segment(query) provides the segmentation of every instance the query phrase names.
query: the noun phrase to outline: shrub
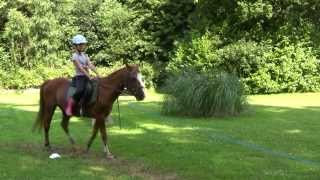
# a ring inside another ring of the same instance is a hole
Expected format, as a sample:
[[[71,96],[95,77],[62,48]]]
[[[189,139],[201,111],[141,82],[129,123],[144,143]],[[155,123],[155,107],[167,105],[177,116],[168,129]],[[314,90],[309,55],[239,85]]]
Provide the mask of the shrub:
[[[144,63],[140,65],[140,69],[141,73],[142,74],[144,79],[143,78],[146,88],[149,88],[154,87],[153,81],[152,81],[154,76],[154,72],[153,68],[150,64],[146,63]]]
[[[188,69],[194,69],[198,72],[208,72],[212,70],[221,70],[230,73],[236,73],[243,83],[247,94],[275,93],[292,92],[312,92],[320,90],[319,64],[315,52],[312,48],[306,46],[305,42],[295,43],[285,39],[275,44],[272,40],[258,43],[253,41],[240,40],[227,44],[222,45],[217,37],[207,33],[202,36],[193,36],[190,42],[184,42],[179,45],[167,68],[167,74],[178,72]]]
[[[221,42],[218,36],[213,36],[208,33],[201,36],[194,32],[191,36],[192,40],[190,42],[186,41],[182,42],[178,45],[176,50],[171,59],[166,69],[169,72],[176,72],[187,69],[191,67],[196,70],[200,72],[209,70],[215,68],[220,62],[217,56],[216,51]]]
[[[235,75],[223,72],[215,73],[205,73],[188,72],[179,74],[168,79],[165,90],[166,94],[162,106],[162,112],[165,114],[182,115],[200,117],[216,116],[235,115],[239,114],[244,108],[246,104],[246,98],[243,93],[244,93],[242,84]]]
[[[2,70],[2,71],[7,73],[1,73],[0,77],[1,87],[7,89],[19,89],[34,88],[38,87],[46,80],[55,78],[60,77],[71,77],[73,73],[73,69],[69,66],[65,67],[54,68],[42,66],[39,66],[31,70],[19,67],[13,70]]]
[[[216,51],[220,63],[214,68],[222,69],[228,72],[232,73],[236,73],[239,78],[241,79],[245,86],[245,92],[249,94],[262,93],[269,93],[276,92],[280,91],[278,82],[274,80],[269,72],[270,68],[269,67],[273,68],[273,66],[270,66],[269,62],[265,55],[272,50],[271,46],[259,44],[252,41],[247,41],[242,40],[229,44],[223,47]]]
[[[9,54],[6,52],[5,52],[4,48],[0,46],[0,69],[9,69],[13,67],[14,65],[15,64],[10,62]]]
[[[292,44],[285,43],[281,42],[283,43],[277,45],[270,53],[265,55],[265,59],[269,62],[266,63],[269,65],[269,73],[274,81],[276,81],[279,86],[279,92],[310,92],[319,90],[320,86],[320,81],[318,68],[319,68],[318,60],[312,51],[312,48],[306,48],[302,43]]]

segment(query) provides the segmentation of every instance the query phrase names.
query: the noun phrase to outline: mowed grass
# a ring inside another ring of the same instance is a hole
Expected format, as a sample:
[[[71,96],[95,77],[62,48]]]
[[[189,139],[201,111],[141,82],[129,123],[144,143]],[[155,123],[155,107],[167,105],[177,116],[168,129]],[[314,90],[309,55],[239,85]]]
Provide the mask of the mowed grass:
[[[195,118],[162,116],[160,112],[162,96],[152,91],[148,92],[147,100],[139,103],[131,97],[121,97],[120,102],[122,125],[122,129],[119,128],[117,120],[118,115],[116,106],[114,107],[113,114],[114,123],[107,128],[111,151],[118,157],[113,161],[108,161],[103,157],[101,138],[97,136],[89,154],[83,153],[87,141],[91,133],[91,124],[90,119],[84,119],[72,118],[70,126],[71,134],[75,137],[77,144],[77,150],[73,150],[60,126],[61,113],[56,111],[52,124],[50,134],[51,144],[62,157],[61,159],[51,160],[48,152],[43,149],[43,134],[30,132],[38,109],[38,90],[19,93],[5,91],[0,93],[0,179],[148,179],[291,179],[320,179],[320,93],[267,95],[249,97],[250,108],[238,117],[216,118]]]

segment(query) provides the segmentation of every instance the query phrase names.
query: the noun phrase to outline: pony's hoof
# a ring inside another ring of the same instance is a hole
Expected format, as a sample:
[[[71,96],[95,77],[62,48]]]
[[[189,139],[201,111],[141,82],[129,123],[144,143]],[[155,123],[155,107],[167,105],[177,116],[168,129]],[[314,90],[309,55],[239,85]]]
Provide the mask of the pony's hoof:
[[[88,158],[92,156],[89,152],[90,151],[83,150],[81,154],[84,158]]]
[[[47,152],[52,152],[53,151],[51,146],[49,145],[45,145],[45,147],[44,147]]]
[[[76,144],[74,139],[70,137],[69,140],[72,146],[74,146]]]
[[[115,158],[112,154],[108,154],[110,155],[107,155],[106,159],[107,157],[107,160],[115,160]]]
[[[76,145],[73,145],[71,149],[74,154],[81,154],[81,148]]]
[[[89,149],[85,149],[84,152],[84,154],[89,155],[90,153]]]

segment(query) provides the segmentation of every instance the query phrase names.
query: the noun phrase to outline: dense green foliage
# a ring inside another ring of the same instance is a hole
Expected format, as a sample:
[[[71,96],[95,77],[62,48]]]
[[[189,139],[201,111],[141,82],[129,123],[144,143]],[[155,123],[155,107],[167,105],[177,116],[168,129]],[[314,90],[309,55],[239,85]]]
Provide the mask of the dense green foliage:
[[[196,68],[201,71],[208,69],[221,69],[230,72],[236,72],[241,79],[245,84],[247,93],[265,93],[318,91],[320,87],[319,70],[319,48],[320,42],[319,19],[320,15],[319,10],[320,7],[318,2],[311,0],[303,1],[291,1],[287,0],[281,1],[276,1],[270,0],[264,1],[260,0],[250,1],[223,1],[207,0],[199,2],[195,14],[192,18],[194,23],[190,24],[191,28],[189,36],[178,45],[169,66],[169,71],[174,71],[182,68]]]
[[[246,102],[242,85],[238,77],[232,74],[215,72],[203,74],[203,73],[188,72],[179,74],[168,79],[165,90],[166,94],[162,108],[163,114],[168,114],[192,116],[201,117],[216,116],[237,115],[245,108]]]
[[[167,68],[167,72],[179,72],[188,69],[194,69],[200,72],[209,72],[213,69],[217,69],[232,73],[236,73],[241,79],[245,86],[246,92],[251,94],[262,93],[293,92],[305,92],[318,90],[320,84],[319,69],[317,58],[313,53],[312,49],[306,47],[300,43],[293,44],[281,42],[282,44],[273,45],[270,43],[258,43],[251,40],[249,41],[240,40],[230,44],[220,47],[222,42],[219,37],[208,34],[198,37],[195,35],[191,42],[185,42],[180,45]]]
[[[320,5],[314,0],[277,1],[271,0],[243,0],[239,1],[231,0],[226,1],[210,0],[80,0],[24,0],[0,0],[0,70],[5,72],[12,73],[33,70],[44,67],[59,69],[67,69],[71,52],[70,38],[77,33],[84,34],[90,42],[87,51],[96,65],[109,67],[118,62],[144,62],[152,65],[153,77],[147,77],[159,86],[167,78],[169,73],[192,68],[202,72],[208,72],[215,70],[235,72],[244,84],[247,93],[269,93],[318,91],[320,87],[319,73],[320,37],[319,25],[320,11]],[[5,84],[13,84],[5,79],[0,80],[3,87],[8,88],[14,87]],[[41,81],[47,77],[37,78],[35,82]],[[30,87],[37,85],[31,82]]]

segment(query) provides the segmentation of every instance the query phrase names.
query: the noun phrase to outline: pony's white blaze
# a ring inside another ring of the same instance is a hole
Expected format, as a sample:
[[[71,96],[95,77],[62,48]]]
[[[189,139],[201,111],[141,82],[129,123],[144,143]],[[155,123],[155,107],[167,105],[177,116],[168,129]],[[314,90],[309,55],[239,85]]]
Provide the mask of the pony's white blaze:
[[[137,75],[137,79],[141,86],[142,87],[144,88],[142,89],[144,94],[145,94],[145,91],[144,90],[145,86],[143,81],[143,77],[141,73],[138,73]]]
[[[142,87],[145,87],[144,83],[142,79],[143,77],[141,73],[138,73],[137,75],[137,79]]]

